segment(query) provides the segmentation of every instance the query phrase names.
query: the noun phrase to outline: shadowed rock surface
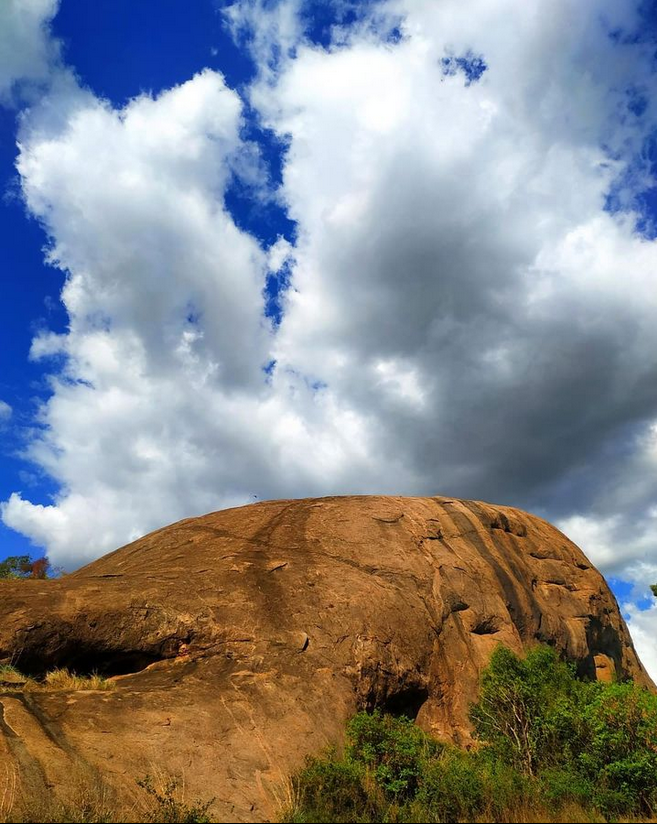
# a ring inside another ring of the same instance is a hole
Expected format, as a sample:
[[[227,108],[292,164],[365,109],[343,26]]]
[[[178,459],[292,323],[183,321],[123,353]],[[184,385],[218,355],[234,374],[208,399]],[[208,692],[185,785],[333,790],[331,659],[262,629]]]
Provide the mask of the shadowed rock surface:
[[[184,778],[188,797],[216,798],[213,815],[223,821],[262,821],[273,817],[285,791],[285,776],[299,766],[305,756],[341,739],[346,719],[358,709],[375,707],[415,716],[423,728],[463,743],[468,741],[467,710],[476,697],[479,675],[498,642],[517,651],[540,640],[557,646],[587,675],[607,679],[616,674],[650,686],[609,587],[576,546],[547,522],[515,509],[456,499],[358,496],[260,503],[183,521],[157,531],[57,581],[4,582],[0,586],[0,659],[37,678],[56,666],[115,677],[116,689],[110,692],[22,693],[0,688],[0,760],[15,767],[23,783],[37,790],[45,784],[66,795],[68,778],[78,769],[100,774],[122,792],[132,792],[134,780],[157,767]]]

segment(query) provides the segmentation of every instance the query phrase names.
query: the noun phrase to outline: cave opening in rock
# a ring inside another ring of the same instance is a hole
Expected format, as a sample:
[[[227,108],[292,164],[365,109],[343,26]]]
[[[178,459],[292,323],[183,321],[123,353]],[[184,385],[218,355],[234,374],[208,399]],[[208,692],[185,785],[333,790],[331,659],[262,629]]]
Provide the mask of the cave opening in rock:
[[[130,674],[141,671],[150,665],[167,657],[160,654],[138,650],[111,648],[78,642],[71,642],[52,649],[46,649],[35,647],[24,647],[15,658],[15,665],[23,674],[39,680],[44,678],[47,673],[57,669],[65,669],[79,676],[87,676],[98,674],[107,677]]]
[[[388,696],[380,708],[383,713],[399,717],[405,716],[415,721],[421,708],[428,698],[428,689],[420,687],[408,687]]]

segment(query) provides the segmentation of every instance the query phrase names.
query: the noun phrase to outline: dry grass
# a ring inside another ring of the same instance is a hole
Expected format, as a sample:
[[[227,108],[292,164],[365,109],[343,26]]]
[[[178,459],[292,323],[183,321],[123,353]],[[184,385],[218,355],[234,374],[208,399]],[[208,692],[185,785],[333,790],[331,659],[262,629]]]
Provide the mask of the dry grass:
[[[519,804],[508,809],[505,819],[509,824],[537,824],[541,822],[545,824],[561,824],[561,822],[568,822],[568,824],[604,824],[608,820],[596,811],[587,810],[575,803],[561,805],[556,809],[549,809],[540,804],[533,805]],[[492,814],[488,814],[476,819],[479,824],[496,820]]]
[[[22,785],[14,772],[7,771],[3,785],[0,772],[0,824],[122,824],[126,822],[166,822],[170,824],[205,824],[211,820],[207,813],[210,803],[186,802],[183,781],[176,778],[167,778],[163,772],[157,780],[147,776],[137,782],[127,779],[128,786],[120,794],[106,784],[99,773],[80,763],[74,766],[68,784],[70,790],[63,799],[52,790],[43,788],[37,797],[34,790]]]
[[[4,824],[11,822],[17,824],[32,824],[32,822],[45,822],[52,824],[63,822],[111,822],[111,808],[99,801],[104,792],[100,781],[90,782],[87,775],[82,780],[82,774],[71,776],[73,788],[70,798],[70,804],[62,801],[44,790],[36,796],[33,786],[20,782],[20,774],[12,767],[7,767],[0,788],[0,821]]]
[[[115,683],[96,673],[86,676],[77,675],[64,668],[55,669],[48,673],[42,681],[24,675],[12,665],[2,665],[0,669],[0,690],[21,691],[56,691],[111,690],[115,688]]]
[[[45,677],[43,682],[39,684],[39,688],[48,691],[68,691],[91,690],[109,690],[114,689],[115,685],[113,681],[107,679],[97,673],[93,673],[88,676],[80,676],[70,672],[66,669],[57,669],[48,673]]]
[[[22,674],[13,665],[2,665],[0,668],[0,688],[5,687],[10,687],[14,686],[19,688],[29,681],[30,679]]]
[[[124,821],[134,821],[136,817],[129,811],[120,811],[115,795],[100,779],[81,775],[73,779],[73,789],[67,799],[63,800],[51,793],[46,792],[36,799],[33,795],[19,795],[8,816],[0,819],[3,823],[15,822],[15,824],[35,824],[39,822],[46,824],[117,824]]]
[[[16,804],[17,788],[17,778],[15,769],[9,765],[4,765],[4,774],[2,784],[0,788],[0,821],[4,822],[10,820],[11,813]]]

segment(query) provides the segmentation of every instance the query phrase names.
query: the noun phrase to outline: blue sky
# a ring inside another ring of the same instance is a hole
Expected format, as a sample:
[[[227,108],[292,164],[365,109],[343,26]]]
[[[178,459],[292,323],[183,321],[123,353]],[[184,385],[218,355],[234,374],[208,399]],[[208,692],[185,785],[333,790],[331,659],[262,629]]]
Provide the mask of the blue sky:
[[[415,0],[315,3],[290,0],[239,3],[105,0],[9,0],[0,29],[0,276],[2,280],[0,370],[0,555],[42,551],[69,568],[177,518],[262,498],[342,493],[453,494],[524,507],[557,523],[600,567],[627,608],[632,631],[645,647],[656,614],[646,586],[657,576],[657,257],[655,17],[651,4],[538,1],[532,13],[518,0],[478,1],[468,14],[453,0],[435,6]]]

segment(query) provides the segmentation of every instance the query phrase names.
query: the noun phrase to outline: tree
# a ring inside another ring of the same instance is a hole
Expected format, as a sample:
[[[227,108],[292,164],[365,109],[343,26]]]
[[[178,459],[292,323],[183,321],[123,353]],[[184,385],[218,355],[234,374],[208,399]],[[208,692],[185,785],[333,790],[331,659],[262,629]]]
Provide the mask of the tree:
[[[652,586],[651,584],[651,589],[654,596],[657,597],[657,584],[653,584]]]
[[[49,577],[52,569],[46,556],[33,560],[30,555],[20,555],[18,556],[9,556],[5,560],[0,562],[0,579],[45,579]]]
[[[598,806],[612,816],[632,812],[653,814],[657,806],[657,694],[630,682],[608,683],[578,680],[573,667],[561,662],[553,648],[536,646],[523,659],[501,645],[495,651],[483,675],[479,701],[470,708],[474,731],[492,756],[528,774],[546,780],[560,772],[573,787],[581,780],[587,782]]]
[[[538,646],[529,651],[525,658],[521,658],[502,645],[494,652],[488,667],[483,674],[480,699],[470,710],[476,736],[490,745],[506,760],[531,775],[569,747],[578,735],[572,724],[572,712],[565,709],[577,701],[577,681],[573,667],[560,661],[555,651],[550,647]]]

